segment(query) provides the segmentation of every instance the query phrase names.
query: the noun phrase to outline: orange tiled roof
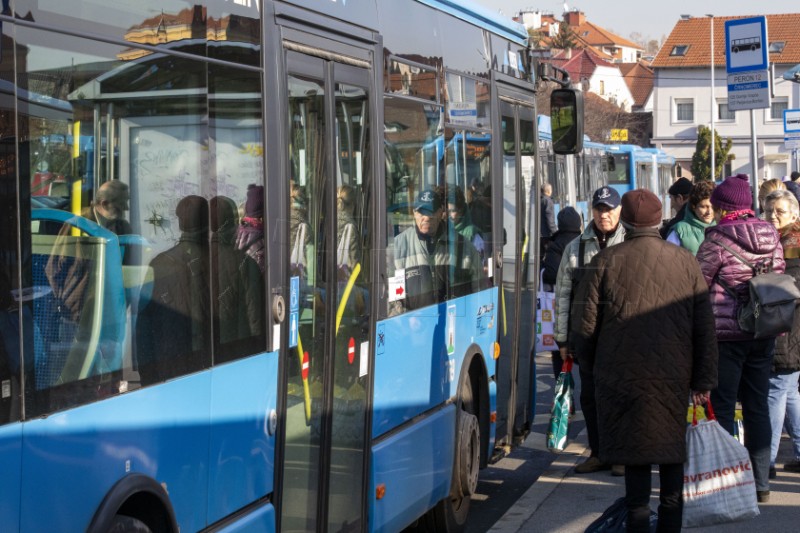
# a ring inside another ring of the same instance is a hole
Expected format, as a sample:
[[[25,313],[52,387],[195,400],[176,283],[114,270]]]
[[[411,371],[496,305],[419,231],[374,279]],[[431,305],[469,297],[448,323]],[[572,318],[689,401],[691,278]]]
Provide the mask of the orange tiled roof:
[[[651,64],[652,68],[682,68],[710,66],[710,17],[702,17],[685,20],[679,20]],[[778,64],[800,64],[800,12],[791,14],[782,14],[766,15],[767,21],[768,42],[784,41],[785,45],[782,53],[769,53],[769,61]],[[724,21],[746,17],[714,17],[714,65],[725,67],[725,34]],[[678,45],[689,45],[685,56],[670,56],[671,51]]]
[[[630,90],[634,100],[633,107],[643,107],[647,102],[647,100],[652,92],[654,75],[654,71],[641,63],[620,63],[618,65],[625,81]]]
[[[576,36],[587,43],[592,46],[619,46],[633,48],[639,50],[643,50],[642,46],[632,42],[586,20],[583,24],[571,27]]]
[[[612,67],[613,68],[617,66],[604,60],[596,53],[594,49],[586,48],[586,49],[573,51],[573,55],[570,59],[566,59],[562,53],[555,55],[554,59],[563,61],[561,67],[569,73],[571,79],[576,82],[586,78],[587,79],[591,77],[598,66]]]

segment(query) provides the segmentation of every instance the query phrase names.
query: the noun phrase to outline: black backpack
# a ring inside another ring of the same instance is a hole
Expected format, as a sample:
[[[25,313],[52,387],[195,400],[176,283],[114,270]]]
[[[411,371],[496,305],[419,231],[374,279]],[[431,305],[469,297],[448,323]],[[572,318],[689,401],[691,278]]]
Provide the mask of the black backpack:
[[[791,275],[772,272],[772,265],[762,261],[754,266],[734,250],[722,242],[716,241],[719,245],[734,255],[738,260],[752,269],[753,277],[747,282],[749,296],[746,301],[740,302],[738,296],[734,290],[720,279],[719,283],[739,304],[737,319],[740,329],[746,332],[753,333],[755,339],[773,337],[791,330],[793,323],[795,310],[800,294],[800,290]]]

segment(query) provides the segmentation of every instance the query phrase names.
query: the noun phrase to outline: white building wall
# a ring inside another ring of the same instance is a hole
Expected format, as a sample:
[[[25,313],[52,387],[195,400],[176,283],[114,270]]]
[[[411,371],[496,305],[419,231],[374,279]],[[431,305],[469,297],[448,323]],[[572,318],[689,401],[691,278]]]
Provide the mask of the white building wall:
[[[656,69],[652,98],[653,102],[654,137],[652,141],[655,146],[663,148],[667,153],[674,156],[688,170],[695,150],[698,126],[703,125],[709,127],[711,122],[711,89],[710,68],[680,69],[660,69]],[[770,109],[754,110],[758,153],[759,180],[774,178],[779,178],[797,168],[794,154],[784,149],[783,128],[782,118],[771,119]],[[723,139],[731,138],[733,142],[732,154],[736,157],[731,163],[733,173],[752,174],[750,122],[750,110],[736,111],[733,120],[720,120],[718,109],[719,104],[727,102],[727,75],[724,69],[717,68],[715,72],[715,129]],[[789,109],[800,108],[800,85],[782,79],[782,74],[789,66],[776,66],[773,85],[774,101],[785,101]],[[692,102],[694,106],[693,120],[689,121],[677,120],[677,103]]]
[[[630,112],[633,101],[632,95],[620,71],[617,67],[613,67],[597,66],[589,81],[589,90],[606,100],[617,104],[624,108],[624,110]],[[602,92],[601,89],[601,81],[602,83]]]

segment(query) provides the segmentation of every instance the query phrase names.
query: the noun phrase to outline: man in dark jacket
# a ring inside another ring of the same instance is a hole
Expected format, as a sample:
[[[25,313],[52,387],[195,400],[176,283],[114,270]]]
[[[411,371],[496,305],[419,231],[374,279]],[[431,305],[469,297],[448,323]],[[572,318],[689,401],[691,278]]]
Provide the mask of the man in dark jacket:
[[[659,531],[681,531],[683,464],[686,459],[685,437],[687,400],[691,391],[696,402],[705,403],[717,380],[717,354],[713,315],[706,283],[695,259],[688,251],[664,242],[656,229],[661,221],[661,203],[653,193],[638,188],[622,196],[621,219],[626,228],[625,242],[602,251],[593,258],[574,301],[571,321],[578,363],[594,369],[599,429],[601,462],[625,465],[628,532],[649,531],[651,480],[651,465],[659,464],[660,482]]]
[[[685,177],[681,177],[669,187],[668,192],[670,199],[672,211],[676,213],[674,217],[668,221],[664,223],[660,231],[660,235],[664,240],[668,237],[672,229],[676,224],[684,219],[690,195],[692,191],[693,185],[691,181]]]
[[[558,222],[558,231],[554,234],[545,254],[542,265],[543,269],[542,279],[547,291],[552,291],[555,285],[563,251],[569,243],[580,236],[582,229],[582,220],[580,215],[572,206],[567,206],[559,211],[557,218]],[[563,360],[559,351],[552,351],[551,356],[554,375],[557,379],[563,365]]]

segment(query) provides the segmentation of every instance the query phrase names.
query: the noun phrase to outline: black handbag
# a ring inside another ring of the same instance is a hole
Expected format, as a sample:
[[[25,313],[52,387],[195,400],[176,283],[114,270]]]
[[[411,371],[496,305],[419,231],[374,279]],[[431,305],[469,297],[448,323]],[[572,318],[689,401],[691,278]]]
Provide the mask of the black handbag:
[[[770,266],[761,265],[754,266],[733,249],[721,242],[716,242],[722,247],[729,251],[741,262],[751,267],[754,275],[748,282],[749,299],[745,302],[741,302],[737,314],[737,319],[739,326],[742,331],[753,333],[755,339],[773,337],[791,330],[793,323],[797,302],[800,297],[800,290],[791,275],[772,272]],[[719,279],[720,285],[738,301],[738,295],[732,288]]]

